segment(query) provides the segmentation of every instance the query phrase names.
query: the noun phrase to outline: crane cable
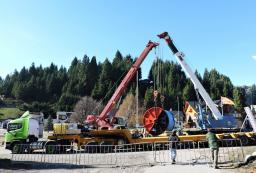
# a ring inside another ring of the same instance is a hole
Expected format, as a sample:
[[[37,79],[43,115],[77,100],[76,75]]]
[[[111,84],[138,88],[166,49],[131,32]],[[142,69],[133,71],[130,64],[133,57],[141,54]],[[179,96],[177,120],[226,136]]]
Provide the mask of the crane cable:
[[[159,47],[159,54],[161,55],[160,57],[161,61],[160,66],[160,84],[161,92],[160,92],[161,94],[160,99],[162,107],[164,107],[164,102],[165,98],[163,94],[165,92],[164,89],[165,87],[164,82],[164,78],[165,80],[164,75],[167,73],[164,73],[164,68],[165,70],[164,66],[163,55],[163,47],[161,50]]]
[[[152,71],[153,79],[154,87],[153,90],[154,104],[155,108],[157,105],[158,89],[158,82],[157,84],[158,80],[157,82],[158,74],[158,58],[157,53],[155,48],[154,50],[154,54],[156,59],[154,64],[153,62],[153,65]]]
[[[160,101],[163,108],[164,96],[162,94],[164,90],[164,81],[162,76],[163,74],[163,66],[164,64],[162,58],[163,57],[163,53],[161,51],[160,46],[156,49],[158,50],[153,53],[155,53],[156,61],[153,68],[152,75],[153,73],[154,85],[154,91],[153,96],[154,94],[154,100],[155,106],[159,106],[157,104],[157,100],[160,93]]]

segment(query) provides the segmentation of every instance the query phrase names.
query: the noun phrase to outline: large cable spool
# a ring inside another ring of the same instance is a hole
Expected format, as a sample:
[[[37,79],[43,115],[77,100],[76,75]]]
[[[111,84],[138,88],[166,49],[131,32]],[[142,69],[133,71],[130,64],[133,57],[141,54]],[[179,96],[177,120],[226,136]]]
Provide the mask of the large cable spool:
[[[167,130],[169,131],[173,130],[175,124],[173,112],[167,111],[159,107],[152,107],[145,112],[143,121],[144,125],[144,127],[148,133],[149,133],[154,136],[160,135],[161,134],[165,131]]]

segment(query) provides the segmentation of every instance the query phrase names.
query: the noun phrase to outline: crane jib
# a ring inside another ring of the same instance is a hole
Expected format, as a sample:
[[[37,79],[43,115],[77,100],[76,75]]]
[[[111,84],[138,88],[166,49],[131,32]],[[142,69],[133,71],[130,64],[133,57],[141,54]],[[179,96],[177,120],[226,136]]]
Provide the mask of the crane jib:
[[[223,117],[217,108],[215,104],[212,100],[209,95],[204,88],[196,76],[193,71],[185,61],[184,57],[186,56],[181,52],[179,52],[168,34],[168,32],[164,32],[160,34],[159,33],[158,37],[165,40],[172,52],[176,57],[178,60],[178,61],[184,70],[188,75],[190,79],[208,106],[212,112],[213,115],[216,120],[219,120],[223,118]]]

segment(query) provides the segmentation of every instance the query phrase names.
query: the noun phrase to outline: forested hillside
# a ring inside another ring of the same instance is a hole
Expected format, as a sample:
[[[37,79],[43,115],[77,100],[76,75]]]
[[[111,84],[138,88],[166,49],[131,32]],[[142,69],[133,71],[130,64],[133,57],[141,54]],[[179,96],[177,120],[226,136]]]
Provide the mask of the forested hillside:
[[[19,71],[15,70],[12,74],[7,75],[5,79],[0,79],[0,94],[5,96],[5,98],[11,98],[23,102],[18,106],[21,110],[42,111],[46,113],[52,113],[58,110],[67,111],[72,111],[76,102],[83,96],[91,96],[97,100],[102,100],[104,105],[113,93],[117,86],[131,66],[135,59],[129,55],[123,56],[118,50],[112,62],[106,58],[104,62],[97,62],[97,57],[88,57],[86,54],[82,59],[74,58],[69,68],[61,66],[59,67],[53,63],[48,67],[37,66],[33,63],[29,68],[24,67]],[[153,91],[156,90],[161,93],[157,104],[161,104],[166,109],[176,109],[178,98],[181,105],[187,100],[196,100],[196,96],[193,85],[189,79],[185,75],[180,65],[172,61],[155,60],[152,66],[147,79],[141,79],[141,71],[139,76],[140,80],[139,85],[139,98],[141,103],[148,107],[154,105]],[[206,69],[202,77],[197,71],[196,74],[210,95],[213,100],[220,99],[220,96],[226,96],[234,100],[237,108],[240,112],[245,104],[256,104],[256,88],[254,84],[252,87],[238,87],[234,86],[229,78],[214,69],[210,71]],[[129,92],[135,93],[136,82],[135,77],[133,81],[126,90],[125,96]],[[0,102],[1,107],[6,106],[4,101]]]

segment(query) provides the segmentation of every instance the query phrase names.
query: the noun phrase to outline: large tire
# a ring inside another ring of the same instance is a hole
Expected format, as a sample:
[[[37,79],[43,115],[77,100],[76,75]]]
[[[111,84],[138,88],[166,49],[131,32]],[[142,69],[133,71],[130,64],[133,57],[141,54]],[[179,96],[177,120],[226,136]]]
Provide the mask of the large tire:
[[[234,143],[232,139],[228,140],[229,139],[225,140],[222,140],[219,145],[221,147],[230,147],[234,146]]]
[[[46,142],[45,149],[46,154],[54,154],[58,153],[58,147],[56,142],[48,142],[47,144]]]
[[[249,143],[249,141],[248,137],[244,136],[241,136],[240,139],[242,146],[247,146]]]
[[[67,140],[60,140],[58,141],[59,151],[61,153],[66,153],[69,148],[71,150],[72,149],[71,142]]]
[[[124,152],[131,151],[133,147],[132,145],[124,145],[128,143],[127,142],[125,139],[121,138],[120,138],[117,140],[117,144],[116,148],[118,152]]]
[[[85,146],[85,152],[90,153],[98,153],[99,151],[99,149],[97,145],[98,145],[98,143],[94,141],[90,141],[92,142],[88,142]]]
[[[46,148],[46,154],[55,154],[57,152],[57,148],[56,145],[47,145]]]
[[[100,149],[100,153],[109,153],[113,152],[114,148],[111,142],[102,141],[99,145]]]
[[[151,151],[152,149],[152,144],[148,143],[142,143],[144,144],[140,144],[140,151]]]
[[[11,147],[12,154],[18,154],[22,153],[22,148],[21,143],[14,143],[12,149]]]
[[[122,138],[121,138],[117,140],[117,145],[122,145],[126,144],[126,140]]]

